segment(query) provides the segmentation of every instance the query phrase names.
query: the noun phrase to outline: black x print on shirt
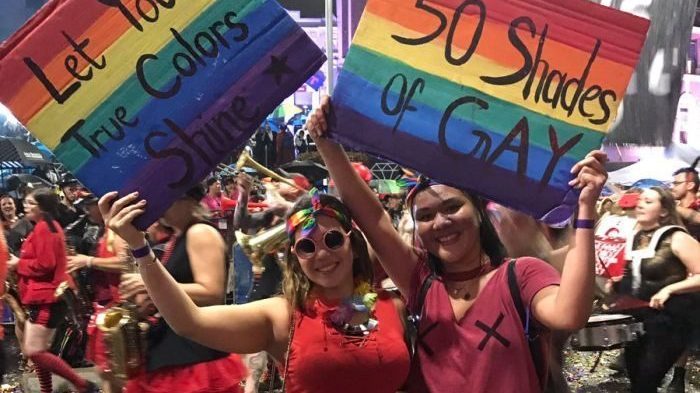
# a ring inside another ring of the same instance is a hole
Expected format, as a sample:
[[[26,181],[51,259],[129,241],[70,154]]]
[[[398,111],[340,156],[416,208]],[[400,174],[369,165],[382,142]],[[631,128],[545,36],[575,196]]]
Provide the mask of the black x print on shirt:
[[[510,343],[506,338],[499,334],[497,330],[504,318],[504,314],[500,312],[499,316],[495,322],[491,327],[479,320],[475,321],[475,326],[482,330],[486,333],[485,337],[484,337],[477,348],[482,352],[489,340],[493,337],[505,347],[509,347]]]

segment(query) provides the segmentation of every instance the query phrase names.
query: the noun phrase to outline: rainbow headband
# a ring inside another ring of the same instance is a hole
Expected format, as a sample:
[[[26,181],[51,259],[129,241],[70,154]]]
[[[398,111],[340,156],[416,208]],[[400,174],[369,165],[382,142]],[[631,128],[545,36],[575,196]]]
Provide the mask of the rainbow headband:
[[[338,220],[344,226],[351,226],[350,221],[346,215],[339,211],[328,206],[322,205],[319,192],[315,187],[308,192],[312,197],[311,201],[312,207],[301,210],[293,214],[287,221],[287,233],[289,237],[292,237],[297,229],[301,227],[302,230],[301,235],[305,237],[309,235],[316,226],[317,222],[316,218],[320,215],[326,216]]]

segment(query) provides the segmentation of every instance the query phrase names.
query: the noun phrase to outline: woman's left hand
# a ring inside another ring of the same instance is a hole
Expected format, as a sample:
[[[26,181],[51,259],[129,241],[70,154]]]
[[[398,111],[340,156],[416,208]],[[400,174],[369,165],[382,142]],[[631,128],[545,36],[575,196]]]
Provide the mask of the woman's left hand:
[[[665,302],[669,299],[671,295],[670,291],[665,289],[661,289],[661,290],[651,297],[649,304],[650,307],[656,309],[663,309]]]
[[[130,248],[134,249],[144,246],[146,242],[144,234],[132,225],[133,220],[145,212],[146,200],[138,200],[138,192],[131,193],[124,197],[117,199],[117,192],[111,192],[106,194],[99,200],[98,205],[106,226],[111,229],[120,237],[126,241]]]
[[[604,165],[607,160],[607,156],[605,152],[598,150],[588,153],[585,158],[577,163],[572,167],[571,172],[576,177],[567,184],[581,190],[579,198],[579,205],[583,205],[595,207],[596,203],[604,185],[607,180],[608,175]]]

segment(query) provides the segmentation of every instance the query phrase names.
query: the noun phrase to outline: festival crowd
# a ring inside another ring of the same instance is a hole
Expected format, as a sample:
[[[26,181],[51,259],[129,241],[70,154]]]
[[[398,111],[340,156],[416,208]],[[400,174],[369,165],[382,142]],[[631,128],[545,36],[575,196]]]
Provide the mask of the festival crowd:
[[[605,153],[594,150],[572,168],[571,186],[579,191],[576,213],[569,223],[555,229],[471,192],[444,185],[406,170],[405,191],[397,195],[380,195],[370,187],[367,167],[351,162],[343,148],[328,138],[326,117],[332,104],[327,97],[303,127],[304,147],[317,149],[331,179],[310,179],[296,172],[269,178],[224,165],[173,203],[160,220],[142,232],[132,222],[150,207],[138,194],[94,196],[67,173],[55,187],[29,189],[21,195],[0,197],[0,282],[7,282],[0,292],[14,316],[24,370],[36,373],[42,393],[52,392],[52,374],[65,378],[77,392],[270,392],[570,392],[561,370],[564,345],[583,350],[625,349],[615,364],[629,379],[632,392],[657,392],[668,372],[674,373],[668,392],[684,392],[686,355],[698,338],[700,275],[700,204],[698,171],[693,167],[679,168],[669,188],[623,189],[601,196],[607,178]],[[74,368],[93,364],[101,379],[100,386],[79,376]],[[258,133],[257,149],[264,149],[269,133]],[[282,161],[257,159],[258,165],[274,167]]]

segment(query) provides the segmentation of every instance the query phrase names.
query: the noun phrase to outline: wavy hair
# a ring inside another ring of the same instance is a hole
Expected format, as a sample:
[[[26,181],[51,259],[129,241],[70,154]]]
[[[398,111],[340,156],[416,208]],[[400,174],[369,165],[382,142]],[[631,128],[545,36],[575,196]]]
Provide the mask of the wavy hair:
[[[670,191],[661,187],[653,186],[648,189],[655,191],[659,195],[659,199],[662,209],[666,210],[668,214],[665,216],[659,217],[659,222],[660,226],[675,225],[685,227],[683,222],[676,208],[676,204],[675,199]]]
[[[352,216],[346,206],[336,198],[326,194],[319,194],[321,204],[341,212],[348,218],[347,222],[339,222],[344,231],[350,234],[350,239],[353,256],[353,277],[355,282],[373,282],[373,266],[369,254],[366,240],[360,231],[352,226]],[[291,251],[294,235],[290,234],[290,244],[286,250],[286,264],[284,269],[283,288],[283,294],[293,307],[298,308],[303,312],[307,312],[309,294],[315,285],[304,273],[297,257]],[[289,213],[287,219],[298,211],[312,207],[311,197],[305,194],[295,204]]]

